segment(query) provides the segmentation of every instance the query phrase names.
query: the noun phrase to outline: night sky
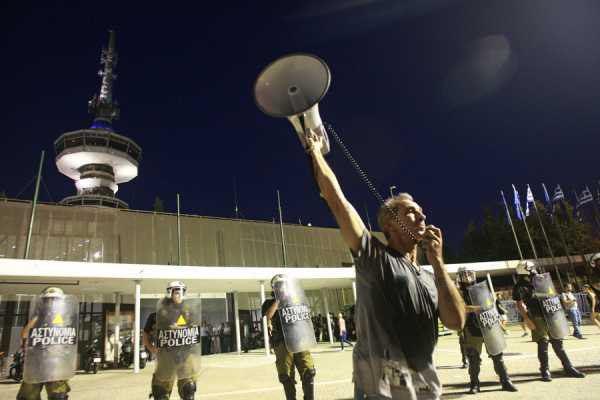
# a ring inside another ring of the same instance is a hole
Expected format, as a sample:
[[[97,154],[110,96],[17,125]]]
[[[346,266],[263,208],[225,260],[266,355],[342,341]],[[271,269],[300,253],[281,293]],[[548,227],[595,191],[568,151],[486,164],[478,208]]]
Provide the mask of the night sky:
[[[244,218],[270,220],[277,215],[276,188],[281,191],[284,221],[333,227],[335,223],[316,193],[306,158],[288,121],[267,117],[258,110],[253,99],[253,84],[259,72],[270,62],[286,53],[307,52],[323,57],[332,70],[332,85],[320,105],[322,119],[332,124],[378,188],[384,195],[392,184],[413,194],[428,215],[428,221],[442,227],[449,241],[457,245],[469,221],[480,218],[483,206],[499,203],[499,189],[509,192],[514,182],[524,195],[525,184],[530,183],[539,198],[541,181],[552,187],[559,182],[567,194],[588,184],[596,189],[600,124],[600,3],[596,0],[396,0],[196,2],[194,6],[124,2],[86,2],[82,4],[10,2],[0,17],[2,53],[1,76],[2,156],[0,160],[0,189],[10,197],[31,198],[40,150],[47,151],[41,199],[57,201],[76,192],[73,182],[56,171],[53,143],[62,133],[88,127],[93,117],[87,114],[87,102],[99,89],[100,50],[108,43],[108,29],[115,29],[119,57],[115,95],[121,106],[121,119],[114,123],[116,132],[133,138],[144,150],[138,178],[121,186],[117,195],[134,209],[151,210],[155,195],[164,199],[167,210],[174,212],[176,192],[182,195],[182,212],[219,217],[234,217],[234,180]],[[378,205],[336,145],[328,158],[351,202],[364,217],[367,206],[373,223]]]

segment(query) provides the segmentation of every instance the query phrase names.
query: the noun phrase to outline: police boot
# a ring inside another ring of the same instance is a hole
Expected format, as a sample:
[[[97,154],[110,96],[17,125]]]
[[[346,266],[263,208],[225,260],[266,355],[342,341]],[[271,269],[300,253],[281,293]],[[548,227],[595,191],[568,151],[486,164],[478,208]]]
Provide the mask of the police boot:
[[[304,400],[314,400],[314,377],[316,374],[316,369],[307,369],[304,373],[302,377],[302,386],[303,390]]]
[[[496,372],[499,377],[502,386],[502,390],[506,391],[515,392],[519,390],[514,386],[508,374],[507,369],[504,363],[502,353],[491,357],[493,362],[495,372]]]
[[[191,381],[188,381],[182,386],[179,394],[181,400],[194,400],[196,390],[196,386],[195,382]]]
[[[571,377],[580,378],[584,378],[585,374],[582,373],[575,368],[574,368],[569,359],[563,347],[563,340],[551,340],[552,347],[555,353],[561,362],[563,366],[566,376]]]
[[[481,360],[479,355],[475,350],[468,349],[467,354],[469,365],[468,369],[470,378],[470,386],[468,394],[475,394],[480,392],[480,383],[479,379],[480,367]]]
[[[286,400],[296,400],[296,392],[295,383],[294,379],[286,375],[279,375],[279,378],[280,382],[283,386],[286,398]]]
[[[549,382],[553,380],[552,379],[549,369],[548,348],[548,341],[538,341],[538,359],[540,363],[541,380],[545,382]]]
[[[165,390],[162,386],[158,385],[152,385],[152,392],[151,397],[155,400],[169,400],[169,397],[170,393]]]

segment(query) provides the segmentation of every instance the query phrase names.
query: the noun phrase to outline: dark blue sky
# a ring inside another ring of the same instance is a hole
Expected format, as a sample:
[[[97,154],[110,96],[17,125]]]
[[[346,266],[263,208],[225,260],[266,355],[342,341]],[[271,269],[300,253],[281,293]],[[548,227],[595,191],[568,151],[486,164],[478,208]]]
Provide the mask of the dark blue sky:
[[[452,242],[459,241],[469,220],[479,218],[482,206],[499,202],[499,190],[516,183],[524,195],[524,184],[531,183],[537,196],[541,196],[539,183],[562,184],[565,190],[596,182],[600,134],[600,2],[593,0],[471,0],[338,0],[297,2],[291,7],[288,1],[196,2],[194,6],[134,4],[129,2],[39,3],[12,2],[2,13],[1,109],[3,154],[0,163],[0,189],[15,197],[34,175],[42,148],[48,152],[44,175],[50,193],[42,189],[42,200],[59,200],[76,192],[72,181],[58,173],[53,163],[53,142],[61,133],[90,126],[86,101],[99,90],[99,55],[108,38],[107,29],[116,29],[119,58],[115,96],[121,105],[121,120],[115,122],[116,131],[137,141],[145,152],[137,180],[121,185],[118,195],[136,209],[151,209],[155,195],[163,198],[169,211],[175,211],[175,192],[181,192],[184,213],[229,217],[234,214],[233,183],[236,179],[241,210],[245,218],[270,219],[276,215],[276,188],[281,190],[285,221],[331,226],[335,223],[316,193],[304,154],[289,122],[265,117],[255,106],[252,91],[255,78],[265,65],[288,52],[307,52],[319,55],[331,66],[333,79],[330,91],[320,105],[322,118],[333,125],[382,193],[387,193],[390,184],[413,194],[426,211],[429,221],[441,227]],[[351,201],[362,215],[367,205],[373,221],[378,205],[336,146],[329,159]],[[32,184],[20,197],[32,196]]]

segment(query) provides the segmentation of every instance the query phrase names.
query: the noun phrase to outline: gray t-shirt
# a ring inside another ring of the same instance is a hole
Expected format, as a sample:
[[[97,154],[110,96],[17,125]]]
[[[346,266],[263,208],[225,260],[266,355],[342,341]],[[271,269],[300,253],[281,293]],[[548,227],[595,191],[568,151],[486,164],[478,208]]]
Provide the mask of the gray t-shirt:
[[[360,249],[355,256],[357,291],[356,316],[357,342],[353,353],[354,377],[356,384],[368,395],[377,395],[397,399],[416,399],[423,400],[438,399],[441,395],[441,385],[432,360],[433,351],[437,341],[438,295],[433,273],[422,269],[418,272],[410,261],[365,231],[362,236]]]

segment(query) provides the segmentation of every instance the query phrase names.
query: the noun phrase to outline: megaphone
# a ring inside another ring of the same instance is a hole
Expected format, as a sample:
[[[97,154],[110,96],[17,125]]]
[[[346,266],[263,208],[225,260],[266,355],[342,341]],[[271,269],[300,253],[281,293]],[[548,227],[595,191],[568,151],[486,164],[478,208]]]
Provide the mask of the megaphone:
[[[271,63],[261,72],[256,81],[254,88],[255,99],[259,109],[269,116],[281,118],[286,117],[292,124],[304,148],[307,149],[307,142],[306,137],[310,129],[323,137],[323,143],[322,154],[327,154],[330,149],[328,136],[321,120],[318,109],[318,104],[328,91],[331,81],[331,75],[328,65],[321,59],[311,54],[292,54],[281,58]]]

